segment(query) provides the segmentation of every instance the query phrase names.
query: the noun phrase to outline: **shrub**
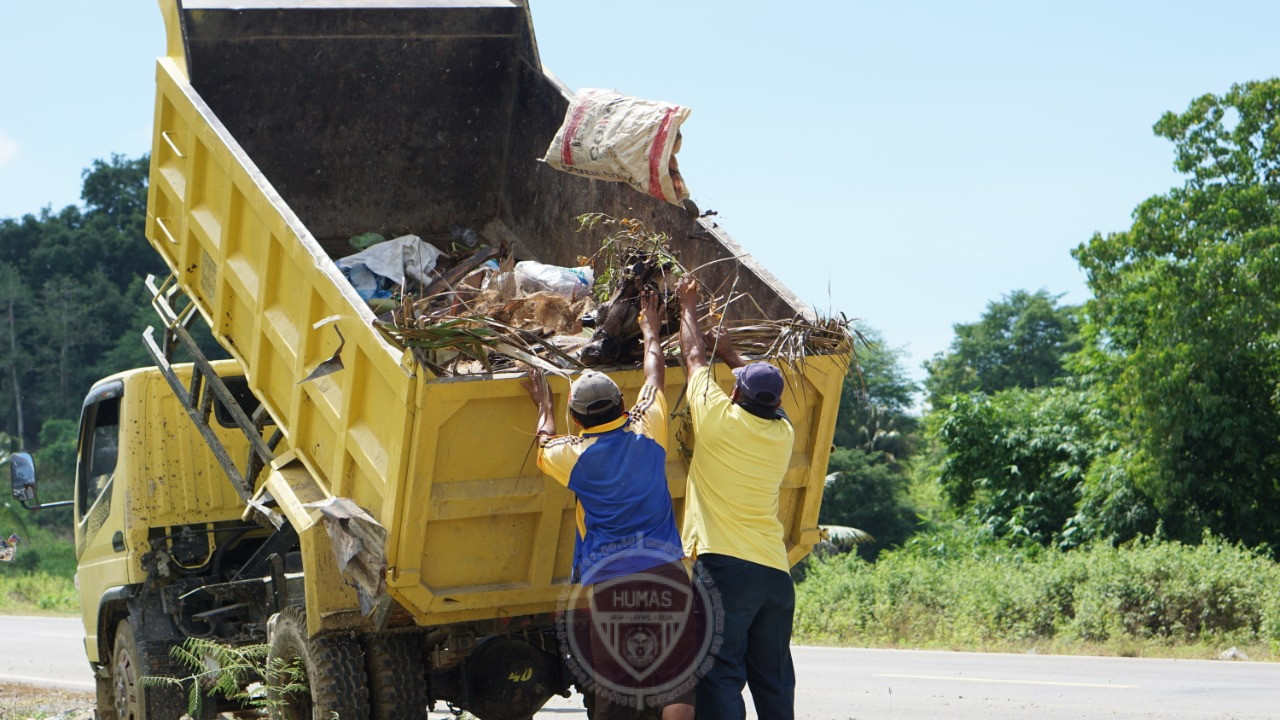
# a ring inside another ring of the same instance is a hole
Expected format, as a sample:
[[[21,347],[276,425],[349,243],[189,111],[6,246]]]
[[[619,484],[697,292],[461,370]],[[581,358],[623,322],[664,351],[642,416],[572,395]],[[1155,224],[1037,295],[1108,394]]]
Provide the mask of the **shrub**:
[[[22,539],[15,558],[10,562],[0,562],[0,613],[26,613],[39,611],[72,614],[79,613],[79,598],[72,579],[76,569],[74,547],[70,538],[35,525],[22,528]]]
[[[1146,643],[1160,645],[1258,644],[1280,650],[1280,566],[1264,555],[1208,536],[1197,546],[1170,541],[1142,540],[1118,547],[1097,542],[1074,550],[1012,548],[997,541],[962,543],[964,531],[952,530],[915,538],[903,549],[885,553],[873,564],[848,555],[814,560],[797,591],[796,636],[803,641],[880,645],[975,648],[1013,644]]]

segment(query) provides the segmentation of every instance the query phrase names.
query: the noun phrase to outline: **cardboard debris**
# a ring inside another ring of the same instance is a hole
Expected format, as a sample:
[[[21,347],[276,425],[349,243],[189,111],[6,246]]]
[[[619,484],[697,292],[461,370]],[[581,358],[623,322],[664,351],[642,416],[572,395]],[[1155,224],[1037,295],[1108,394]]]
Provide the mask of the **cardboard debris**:
[[[362,614],[369,615],[385,603],[386,543],[389,532],[350,498],[335,497],[314,503],[308,503],[306,507],[319,509],[323,517],[325,529],[330,539],[335,561],[344,580],[356,590]]]
[[[560,336],[575,336],[583,333],[583,315],[595,309],[595,302],[588,296],[575,301],[562,295],[551,292],[539,292],[522,297],[512,298],[497,291],[483,291],[475,300],[473,306],[480,315],[491,317],[503,323],[522,330],[539,331]]]

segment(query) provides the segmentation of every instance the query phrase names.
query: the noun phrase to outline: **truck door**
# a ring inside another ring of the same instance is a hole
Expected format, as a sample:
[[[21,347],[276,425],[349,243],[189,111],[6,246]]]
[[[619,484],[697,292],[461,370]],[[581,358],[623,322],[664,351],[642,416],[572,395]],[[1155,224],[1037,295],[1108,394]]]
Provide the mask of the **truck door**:
[[[86,650],[90,660],[98,659],[97,637],[98,611],[100,600],[107,589],[128,584],[128,568],[123,519],[123,477],[118,480],[121,405],[124,398],[124,382],[117,380],[97,386],[91,390],[82,408],[75,482],[75,535],[78,564],[77,577],[86,636]]]

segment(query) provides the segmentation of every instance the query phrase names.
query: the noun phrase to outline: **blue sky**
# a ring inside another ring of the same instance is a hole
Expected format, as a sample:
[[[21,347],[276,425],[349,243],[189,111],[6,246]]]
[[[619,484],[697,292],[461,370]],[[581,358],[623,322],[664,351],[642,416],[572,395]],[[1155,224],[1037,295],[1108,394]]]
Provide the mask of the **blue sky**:
[[[696,201],[804,300],[860,318],[905,352],[907,369],[918,379],[920,362],[948,347],[954,323],[975,321],[987,303],[1014,289],[1046,289],[1076,303],[1089,296],[1069,250],[1095,233],[1125,229],[1135,204],[1178,183],[1170,146],[1149,130],[1163,112],[1183,109],[1198,94],[1225,92],[1233,83],[1280,75],[1280,2],[1147,0],[1096,2],[912,2],[713,0],[533,0],[534,18],[543,62],[571,88],[602,87],[691,106],[679,163]],[[0,218],[79,202],[80,171],[96,158],[142,154],[150,145],[155,57],[164,49],[158,6],[149,0],[9,0],[0,4]]]

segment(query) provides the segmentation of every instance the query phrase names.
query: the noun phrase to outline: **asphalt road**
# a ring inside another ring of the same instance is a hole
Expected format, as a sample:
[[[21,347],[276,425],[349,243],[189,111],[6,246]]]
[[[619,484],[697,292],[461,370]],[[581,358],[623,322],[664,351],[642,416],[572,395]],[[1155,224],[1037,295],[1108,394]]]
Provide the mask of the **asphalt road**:
[[[85,655],[83,643],[84,632],[79,618],[50,617],[0,616],[0,680],[50,687],[92,691],[94,687],[93,677]]]
[[[1176,720],[1275,720],[1280,717],[1280,664],[1239,661],[1203,661],[794,647],[798,675],[797,716],[803,720],[911,720],[941,718],[952,720],[1097,720],[1106,718]],[[92,678],[83,654],[79,619],[0,616],[0,680],[84,690],[92,688]],[[579,697],[566,699],[556,698],[536,716],[541,720],[586,718]],[[446,718],[450,715],[437,711],[431,718]]]

